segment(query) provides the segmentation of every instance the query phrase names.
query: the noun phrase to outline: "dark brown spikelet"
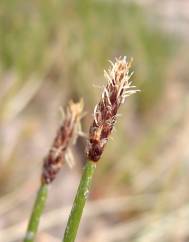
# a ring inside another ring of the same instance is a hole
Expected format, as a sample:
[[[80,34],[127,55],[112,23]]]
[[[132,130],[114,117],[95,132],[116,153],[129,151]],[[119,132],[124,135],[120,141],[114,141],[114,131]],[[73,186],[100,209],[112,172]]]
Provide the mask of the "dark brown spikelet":
[[[82,116],[83,104],[82,102],[78,103],[76,103],[70,102],[66,111],[64,115],[64,118],[63,123],[59,129],[58,128],[57,134],[54,140],[51,148],[47,156],[46,156],[44,160],[42,173],[41,180],[43,184],[48,184],[52,182],[55,178],[57,174],[62,167],[65,160],[65,158],[67,150],[72,143],[74,143],[77,137],[80,125],[80,120]]]
[[[129,80],[132,74],[128,73],[131,66],[131,62],[127,62],[126,56],[123,58],[116,59],[115,63],[111,63],[111,67],[108,72],[104,71],[104,74],[108,82],[106,86],[103,91],[100,102],[96,106],[94,110],[94,121],[90,127],[89,134],[89,138],[87,146],[87,158],[95,162],[99,160],[103,152],[104,148],[106,144],[117,119],[117,113],[120,106],[125,100],[125,98],[138,91],[134,86],[130,85],[133,83]]]

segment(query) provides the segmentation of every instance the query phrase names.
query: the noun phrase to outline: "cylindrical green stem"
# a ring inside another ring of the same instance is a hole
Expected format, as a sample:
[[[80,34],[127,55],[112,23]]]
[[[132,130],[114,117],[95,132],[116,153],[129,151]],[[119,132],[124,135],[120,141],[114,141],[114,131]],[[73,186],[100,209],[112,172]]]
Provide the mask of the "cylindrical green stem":
[[[94,162],[90,161],[88,161],[85,166],[84,169],[77,192],[72,208],[68,221],[64,235],[63,242],[74,242],[77,232],[85,203],[87,199],[91,185],[92,181],[92,179],[96,166],[96,165]]]
[[[48,192],[48,188],[47,185],[43,184],[42,184],[39,189],[34,206],[32,212],[28,226],[24,241],[25,242],[33,242],[35,238],[39,223],[41,215],[43,211],[47,197]]]

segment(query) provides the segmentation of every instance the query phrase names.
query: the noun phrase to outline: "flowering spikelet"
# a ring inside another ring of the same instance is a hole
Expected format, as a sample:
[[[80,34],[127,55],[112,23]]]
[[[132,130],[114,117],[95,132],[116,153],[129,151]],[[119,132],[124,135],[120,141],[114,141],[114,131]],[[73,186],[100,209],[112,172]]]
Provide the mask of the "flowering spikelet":
[[[90,128],[89,133],[89,139],[87,147],[87,158],[95,162],[99,160],[113,128],[117,119],[117,115],[118,109],[122,103],[124,103],[126,97],[137,92],[135,86],[131,86],[132,82],[129,80],[132,74],[128,73],[131,66],[131,61],[128,63],[126,57],[123,58],[116,59],[115,63],[110,62],[112,66],[108,71],[109,72],[104,71],[104,75],[108,82],[102,93],[101,99],[99,103],[95,106],[94,113],[94,120]]]
[[[67,150],[68,150],[69,146],[75,142],[77,137],[80,130],[80,120],[82,117],[83,106],[83,102],[82,101],[78,103],[74,103],[71,101],[68,106],[64,116],[63,124],[60,127],[57,132],[57,134],[54,140],[51,148],[47,156],[45,157],[43,165],[42,175],[41,179],[43,184],[48,184],[52,182],[61,168],[65,160]]]

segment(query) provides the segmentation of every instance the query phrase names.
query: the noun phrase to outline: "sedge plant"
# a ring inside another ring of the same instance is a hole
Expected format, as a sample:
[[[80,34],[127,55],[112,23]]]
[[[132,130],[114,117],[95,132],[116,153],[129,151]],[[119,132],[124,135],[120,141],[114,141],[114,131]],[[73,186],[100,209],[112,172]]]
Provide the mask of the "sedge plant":
[[[80,120],[82,117],[83,105],[83,101],[76,103],[70,102],[64,114],[63,121],[59,129],[58,130],[55,138],[47,156],[45,158],[43,163],[43,167],[41,177],[41,182],[39,190],[37,194],[36,199],[31,215],[24,240],[24,242],[33,242],[36,236],[41,216],[43,212],[46,203],[48,192],[48,186],[53,182],[68,156],[69,149],[70,145],[74,143],[80,131]]]
[[[80,222],[82,214],[90,189],[92,181],[93,176],[95,171],[96,165],[100,159],[108,140],[117,120],[118,114],[118,110],[121,104],[125,102],[126,97],[130,96],[138,91],[135,86],[133,86],[130,80],[132,73],[130,73],[131,61],[128,62],[126,57],[122,58],[116,59],[115,63],[110,62],[112,67],[107,71],[109,72],[104,71],[105,78],[107,79],[107,83],[102,93],[99,103],[95,106],[94,111],[94,118],[89,131],[89,135],[87,143],[86,153],[87,159],[80,182],[70,214],[65,231],[63,239],[63,242],[74,242],[76,237],[77,232]]]

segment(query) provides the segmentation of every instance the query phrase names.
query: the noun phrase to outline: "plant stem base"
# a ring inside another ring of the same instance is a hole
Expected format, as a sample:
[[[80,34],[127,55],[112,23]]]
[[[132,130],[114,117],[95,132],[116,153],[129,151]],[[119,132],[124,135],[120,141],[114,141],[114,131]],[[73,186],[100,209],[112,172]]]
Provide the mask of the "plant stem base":
[[[48,192],[48,188],[47,185],[43,184],[42,184],[39,189],[34,206],[32,212],[28,226],[26,234],[24,241],[25,242],[33,242],[35,238],[39,223],[41,215],[43,211],[46,201]]]
[[[84,207],[88,196],[92,181],[92,178],[97,164],[91,161],[87,161],[87,162],[84,168],[83,174],[81,178],[80,182],[75,199],[73,205],[68,221],[65,232],[63,240],[63,242],[74,242],[77,232]]]

